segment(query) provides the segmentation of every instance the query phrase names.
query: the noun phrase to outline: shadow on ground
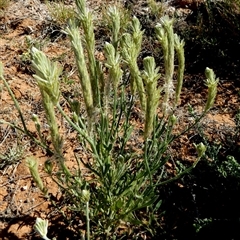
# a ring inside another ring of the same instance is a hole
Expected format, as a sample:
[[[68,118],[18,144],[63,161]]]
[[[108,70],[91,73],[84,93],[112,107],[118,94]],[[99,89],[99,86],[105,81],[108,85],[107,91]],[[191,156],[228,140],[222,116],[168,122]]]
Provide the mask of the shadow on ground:
[[[162,235],[167,239],[217,239],[234,240],[240,238],[240,185],[239,176],[230,176],[226,177],[220,176],[216,168],[203,161],[192,171],[191,175],[184,177],[181,183],[183,187],[181,187],[176,183],[171,184],[161,191],[161,195],[164,200],[162,207],[166,212],[164,216],[165,234]]]

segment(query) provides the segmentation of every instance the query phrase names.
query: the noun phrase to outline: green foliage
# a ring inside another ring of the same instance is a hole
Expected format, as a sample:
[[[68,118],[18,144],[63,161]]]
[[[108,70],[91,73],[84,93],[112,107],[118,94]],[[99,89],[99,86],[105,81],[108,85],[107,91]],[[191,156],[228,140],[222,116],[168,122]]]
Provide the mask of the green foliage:
[[[188,23],[186,28],[178,32],[185,40],[186,59],[189,64],[187,67],[189,70],[198,72],[203,70],[207,64],[207,65],[217,69],[219,74],[223,76],[227,76],[231,75],[235,76],[239,74],[238,65],[238,59],[235,53],[239,48],[238,42],[240,26],[239,22],[240,18],[240,1],[231,0],[215,1],[207,0],[201,2],[197,8],[192,10],[192,13],[187,17],[186,22]],[[227,69],[231,68],[231,72],[232,73]]]
[[[207,226],[213,222],[214,221],[210,218],[205,218],[203,219],[196,219],[198,220],[194,223],[193,227],[194,226],[196,233],[197,233],[203,228]]]
[[[72,8],[74,7],[66,6],[68,5],[64,4],[64,1],[60,0],[61,1],[53,2],[48,2],[46,3],[51,16],[56,23],[61,26],[66,25],[67,21],[76,17],[76,14],[74,9]]]
[[[33,157],[28,157],[26,160],[26,164],[29,169],[32,176],[39,189],[41,190],[44,195],[48,195],[47,194],[48,189],[44,185],[38,171],[38,164],[37,160]]]
[[[6,166],[11,165],[18,162],[23,156],[24,152],[24,148],[21,146],[20,142],[15,146],[8,147],[6,151],[0,153],[0,169],[4,169]]]
[[[194,168],[206,151],[206,147],[202,143],[195,145],[197,154],[195,163],[188,168],[181,169],[175,176],[168,176],[165,164],[169,160],[168,149],[172,142],[192,127],[187,128],[183,133],[174,134],[174,129],[179,122],[174,114],[182,85],[184,66],[184,58],[183,43],[173,32],[173,20],[166,18],[162,18],[160,23],[156,28],[157,37],[163,48],[164,56],[165,84],[158,88],[159,70],[153,57],[147,57],[143,59],[144,70],[141,71],[138,62],[144,32],[138,19],[134,16],[129,24],[129,31],[120,35],[120,30],[126,29],[122,26],[117,8],[110,8],[109,15],[113,22],[111,26],[112,41],[104,45],[105,61],[100,63],[95,57],[95,39],[92,13],[88,11],[84,0],[76,0],[79,17],[78,21],[70,20],[66,32],[71,42],[75,58],[81,85],[81,90],[85,105],[86,114],[80,114],[80,99],[70,103],[72,113],[68,114],[62,109],[59,101],[61,97],[60,84],[62,69],[58,64],[50,61],[44,53],[33,46],[31,50],[32,66],[36,73],[34,77],[37,82],[40,91],[52,142],[52,153],[57,164],[57,173],[53,175],[53,163],[49,160],[45,162],[45,170],[62,191],[64,197],[70,201],[69,206],[70,210],[77,212],[80,219],[86,218],[86,234],[86,239],[101,237],[106,238],[112,236],[118,229],[119,225],[135,224],[139,225],[144,224],[144,217],[136,213],[141,209],[146,209],[152,217],[154,212],[161,204],[158,193],[158,187],[180,178]],[[59,132],[57,119],[59,113],[63,116],[71,128],[77,133],[79,141],[87,158],[75,157],[77,170],[68,169],[62,150],[65,136]],[[39,140],[33,137],[27,129],[20,107],[3,75],[3,69],[0,67],[0,76],[12,97],[19,113],[24,127],[23,131],[38,143],[47,148],[51,148],[41,137],[41,127],[37,115],[32,116],[34,121]],[[193,125],[197,123],[211,107],[216,95],[217,80],[211,70],[207,68],[208,77],[207,86],[209,90],[207,104],[203,113]],[[46,194],[46,190],[38,174],[36,161],[29,159],[27,163],[34,179],[42,191]],[[143,118],[144,128],[143,132],[133,122],[133,107],[139,107],[138,98],[140,102],[140,107]],[[173,86],[174,56],[176,50],[179,64],[177,92]],[[131,96],[123,81],[124,72],[130,72]],[[162,101],[160,97],[161,89],[164,89]],[[83,29],[80,35],[79,25]],[[83,238],[85,234],[79,233]],[[89,177],[85,177],[85,171]],[[75,231],[79,231],[79,225]],[[163,115],[159,116],[160,111]]]
[[[222,177],[228,179],[239,179],[240,175],[240,164],[234,156],[238,156],[237,155],[239,151],[237,142],[239,134],[239,114],[236,114],[235,119],[236,117],[236,125],[234,129],[232,134],[230,134],[230,138],[226,137],[225,143],[223,138],[221,142],[215,142],[211,141],[204,131],[204,127],[198,124],[196,131],[198,132],[199,136],[204,144],[207,148],[206,151],[206,160],[207,165],[215,175],[221,179]],[[225,150],[226,146],[228,146],[227,151],[228,155],[226,155]],[[197,118],[193,113],[193,117]],[[206,106],[209,104],[207,102]],[[229,154],[235,155],[233,156]]]
[[[146,1],[148,2],[148,6],[150,7],[151,13],[155,16],[159,18],[163,16],[165,8],[163,1],[150,0]]]
[[[217,164],[217,169],[220,174],[225,178],[229,177],[233,177],[239,179],[240,177],[240,165],[233,156],[227,156],[226,160],[221,163],[218,166]]]
[[[130,21],[130,13],[124,8],[120,4],[116,4],[113,6],[111,6],[104,10],[103,13],[103,24],[105,27],[105,28],[109,30],[111,34],[110,33],[111,43],[112,41],[114,47],[116,48],[118,44],[119,38],[120,40],[120,35],[125,32],[127,28]]]
[[[37,218],[34,226],[34,229],[38,232],[42,239],[46,240],[50,240],[47,236],[48,220],[44,220],[40,218]]]

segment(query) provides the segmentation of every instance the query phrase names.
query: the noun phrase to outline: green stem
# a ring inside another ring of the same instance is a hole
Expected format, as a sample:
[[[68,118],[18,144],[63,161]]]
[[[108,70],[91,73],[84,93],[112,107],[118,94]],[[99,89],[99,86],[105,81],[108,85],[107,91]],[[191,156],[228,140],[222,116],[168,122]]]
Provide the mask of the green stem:
[[[176,180],[177,180],[183,176],[188,173],[194,168],[195,168],[195,167],[199,161],[200,161],[201,157],[199,157],[198,156],[197,161],[194,162],[192,166],[186,169],[182,172],[176,176],[172,178],[162,182],[158,184],[158,186],[165,185]]]
[[[204,116],[205,116],[206,112],[203,112],[200,117],[196,120],[195,121],[195,122],[188,127],[182,132],[175,136],[173,136],[172,141],[173,141],[183,135],[187,132],[192,128],[197,125]]]
[[[7,122],[3,120],[0,120],[0,124],[6,124],[22,132],[23,133],[27,134],[27,136],[31,138],[36,144],[46,150],[48,154],[53,155],[53,151],[48,148],[48,147],[38,140],[29,132],[26,133],[25,130],[19,127],[14,124]]]
[[[89,136],[86,132],[85,132],[70,119],[62,109],[60,105],[59,104],[58,102],[57,107],[58,109],[62,115],[70,125],[71,126],[87,141],[90,145],[91,146],[91,150],[92,150],[96,157],[98,157],[97,148],[96,150],[96,145]]]
[[[144,156],[145,165],[146,165],[149,176],[151,186],[153,186],[152,174],[150,169],[148,159],[147,151],[145,148],[145,158]],[[147,139],[145,142],[145,147],[147,144]]]
[[[87,200],[86,205],[86,217],[87,231],[87,240],[90,240],[90,225],[89,210],[89,203]]]
[[[2,79],[4,83],[4,85],[7,89],[11,97],[18,112],[22,123],[24,128],[24,132],[28,135],[29,135],[29,132],[26,126],[25,121],[24,119],[19,105],[18,102],[15,97],[14,94],[11,89],[5,78],[2,76],[0,76],[1,80]]]
[[[10,87],[8,83],[5,78],[1,75],[0,78],[1,79],[3,80],[4,85],[9,93],[19,114],[21,120],[22,126],[23,124],[23,129],[19,127],[14,124],[8,123],[10,122],[6,122],[2,120],[0,121],[3,123],[5,123],[19,130],[24,133],[29,137],[38,145],[44,148],[48,152],[52,154],[53,153],[48,147],[38,140],[31,134],[27,128],[26,124],[18,102],[15,97],[15,96]]]

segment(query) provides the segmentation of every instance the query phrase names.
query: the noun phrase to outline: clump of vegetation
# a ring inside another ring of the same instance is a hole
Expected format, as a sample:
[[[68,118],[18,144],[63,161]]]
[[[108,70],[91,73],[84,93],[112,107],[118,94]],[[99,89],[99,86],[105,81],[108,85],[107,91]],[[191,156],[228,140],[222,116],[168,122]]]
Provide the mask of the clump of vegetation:
[[[4,10],[9,6],[10,2],[10,0],[0,0],[0,16],[1,18],[4,14]]]
[[[64,3],[64,1],[59,1],[55,2],[47,2],[48,11],[49,11],[52,18],[55,22],[57,24],[60,26],[66,26],[67,21],[71,19],[75,18],[76,14],[75,10],[73,6],[66,6]]]
[[[187,24],[185,30],[177,31],[186,40],[186,56],[188,64],[186,67],[188,71],[198,72],[203,70],[206,64],[211,67],[217,69],[217,74],[225,77],[238,75],[239,69],[238,71],[239,60],[236,56],[236,52],[239,48],[238,40],[240,35],[240,27],[239,23],[240,17],[240,2],[232,0],[216,1],[207,0],[201,2],[197,7],[193,8],[186,20]],[[227,69],[231,68],[231,72]]]
[[[0,77],[11,96],[18,111],[23,126],[10,125],[23,132],[52,155],[52,159],[45,162],[45,171],[59,187],[72,214],[63,214],[71,222],[84,222],[82,226],[77,225],[74,229],[76,235],[84,239],[113,238],[117,235],[127,236],[129,224],[146,227],[153,235],[157,232],[152,226],[152,222],[156,221],[156,214],[160,215],[162,199],[159,195],[159,188],[182,177],[194,169],[204,155],[207,147],[202,143],[195,144],[196,152],[196,159],[191,166],[184,168],[173,168],[173,174],[168,173],[166,165],[170,157],[168,150],[172,143],[198,123],[213,106],[217,91],[218,80],[212,70],[207,68],[205,72],[208,91],[207,101],[202,114],[182,132],[176,132],[176,126],[180,123],[174,113],[178,106],[182,87],[185,61],[184,56],[184,42],[173,32],[173,20],[163,16],[155,28],[156,38],[163,49],[164,67],[164,83],[159,86],[158,80],[162,78],[153,56],[148,56],[143,59],[143,68],[139,67],[138,58],[141,51],[144,32],[137,17],[132,18],[127,28],[121,24],[121,18],[117,8],[111,7],[108,11],[111,40],[104,45],[104,59],[100,62],[95,56],[96,42],[92,13],[87,9],[85,0],[76,0],[78,19],[71,19],[65,31],[70,40],[76,62],[81,88],[78,89],[84,102],[84,112],[81,108],[81,98],[69,99],[70,113],[65,112],[60,102],[62,95],[60,88],[60,80],[63,68],[57,63],[52,61],[41,51],[33,46],[31,50],[32,66],[35,72],[34,76],[39,88],[48,126],[51,143],[46,142],[42,136],[41,125],[37,115],[32,115],[37,134],[32,134],[27,127],[20,106],[6,80],[3,73],[3,68],[0,64]],[[63,151],[63,147],[66,135],[59,132],[58,118],[61,114],[67,125],[77,133],[79,143],[87,157],[84,158],[76,154],[75,158],[77,169],[73,170],[67,166]],[[48,187],[38,174],[37,159],[28,158],[27,163],[34,180],[44,195],[56,205],[55,198],[48,191]],[[42,238],[47,239],[47,229],[48,221],[37,219],[35,226]],[[138,121],[145,127],[140,128],[133,124],[133,107],[140,109]],[[173,81],[176,60],[178,62],[177,75],[177,85]],[[120,233],[118,229],[122,225],[126,230]],[[129,75],[129,87],[125,82]]]
[[[4,9],[5,8],[10,4],[10,0],[0,0],[0,9]]]
[[[164,14],[164,10],[165,12],[166,5],[163,1],[149,0],[147,2],[152,14],[159,18],[160,16],[161,18]]]

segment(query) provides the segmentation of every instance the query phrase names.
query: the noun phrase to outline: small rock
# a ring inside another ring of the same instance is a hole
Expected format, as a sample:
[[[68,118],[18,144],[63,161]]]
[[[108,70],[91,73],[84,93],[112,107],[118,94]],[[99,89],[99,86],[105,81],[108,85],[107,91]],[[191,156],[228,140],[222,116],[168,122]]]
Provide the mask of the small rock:
[[[26,191],[28,187],[27,188],[27,184],[26,186],[22,186],[21,189],[22,191]]]

